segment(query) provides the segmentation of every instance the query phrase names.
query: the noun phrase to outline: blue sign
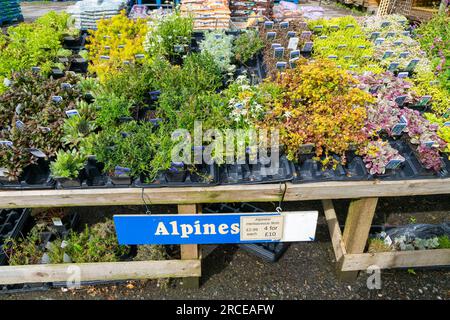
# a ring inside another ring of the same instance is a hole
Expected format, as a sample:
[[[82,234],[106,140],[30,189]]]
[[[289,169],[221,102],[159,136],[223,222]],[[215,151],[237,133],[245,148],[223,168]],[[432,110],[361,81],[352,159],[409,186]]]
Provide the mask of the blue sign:
[[[241,217],[261,217],[282,216],[278,213],[267,213],[255,214],[209,214],[175,215],[114,215],[114,221],[118,238],[119,244],[124,245],[161,244],[209,244],[242,243],[271,242],[273,240],[261,240],[241,241]]]

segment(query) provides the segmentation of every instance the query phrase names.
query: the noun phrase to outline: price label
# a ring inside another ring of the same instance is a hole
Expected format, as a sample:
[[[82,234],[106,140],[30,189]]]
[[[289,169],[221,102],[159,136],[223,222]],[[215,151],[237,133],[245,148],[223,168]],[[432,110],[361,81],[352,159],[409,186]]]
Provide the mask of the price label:
[[[240,220],[241,231],[240,237],[241,241],[264,240],[280,241],[283,235],[284,217],[280,215],[274,216],[256,216],[248,217],[242,216]]]

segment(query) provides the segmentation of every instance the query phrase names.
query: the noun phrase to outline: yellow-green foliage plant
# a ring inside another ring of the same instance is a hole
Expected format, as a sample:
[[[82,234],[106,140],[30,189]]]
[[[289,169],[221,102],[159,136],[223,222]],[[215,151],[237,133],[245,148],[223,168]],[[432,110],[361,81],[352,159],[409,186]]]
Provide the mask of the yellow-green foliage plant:
[[[413,80],[415,84],[413,89],[419,96],[428,95],[432,96],[431,106],[434,113],[439,116],[450,113],[450,94],[441,82],[437,81],[435,74],[431,71],[424,73],[418,73]]]
[[[59,13],[51,12],[30,23],[24,23],[8,28],[7,35],[0,32],[0,94],[6,90],[4,83],[5,78],[9,79],[13,72],[28,70],[33,67],[40,67],[43,74],[49,74],[53,66],[56,66],[55,60],[62,48],[61,41],[64,35],[72,32],[67,28],[69,15],[66,13]]]
[[[89,42],[86,47],[89,51],[90,64],[89,67],[89,72],[97,75],[101,83],[104,83],[110,75],[114,75],[121,71],[126,63],[133,63],[139,60],[145,60],[144,53],[143,43],[147,32],[147,22],[143,19],[132,20],[127,17],[124,10],[120,14],[108,19],[103,19],[98,22],[96,31],[90,31]]]
[[[375,73],[380,73],[383,69],[373,60],[374,48],[372,43],[366,39],[365,34],[354,17],[343,17],[328,20],[320,19],[315,21],[309,22],[308,26],[314,33],[314,57],[319,58],[326,58],[334,60],[337,66],[346,70],[351,70],[357,72],[371,71]],[[317,26],[323,27],[318,29]]]
[[[450,161],[450,124],[449,126],[450,121],[450,117],[446,118],[442,117],[438,117],[434,114],[430,113],[426,113],[425,112],[424,117],[432,123],[436,124],[440,127],[439,128],[437,132],[438,136],[446,142],[447,144],[443,152],[447,153],[447,155]]]
[[[288,69],[284,75],[278,77],[276,82],[282,93],[277,95],[272,104],[272,108],[260,126],[270,128],[278,128],[280,132],[280,143],[285,146],[287,155],[290,160],[295,160],[299,153],[299,148],[304,144],[315,144],[315,159],[321,161],[324,166],[335,166],[340,163],[346,164],[345,152],[353,148],[362,148],[367,142],[367,136],[363,131],[367,116],[366,111],[366,105],[374,101],[373,96],[356,87],[359,82],[346,71],[336,67],[335,63],[326,59],[322,59],[310,63],[300,62],[295,69]],[[341,156],[339,161],[333,155]]]

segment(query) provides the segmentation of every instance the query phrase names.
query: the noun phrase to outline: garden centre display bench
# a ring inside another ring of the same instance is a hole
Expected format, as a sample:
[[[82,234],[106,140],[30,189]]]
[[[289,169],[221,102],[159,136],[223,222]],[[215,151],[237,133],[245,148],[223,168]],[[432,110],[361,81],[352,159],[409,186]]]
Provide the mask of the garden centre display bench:
[[[148,204],[177,204],[179,214],[201,213],[201,203],[260,202],[322,200],[340,275],[347,280],[354,279],[359,271],[374,265],[380,268],[413,267],[439,265],[450,265],[450,249],[421,250],[415,251],[373,253],[363,253],[379,197],[390,197],[443,194],[450,194],[450,179],[431,179],[392,181],[381,181],[323,182],[300,184],[291,183],[202,187],[156,188],[141,189],[135,188],[14,191],[0,191],[0,208],[11,208],[65,207],[115,205],[143,205],[143,197]],[[185,285],[192,287],[198,286],[201,274],[201,252],[198,245],[181,245],[181,260],[148,261],[77,264],[84,281],[97,280],[123,280],[172,277],[182,278]],[[70,264],[55,265],[5,266],[0,267],[0,284],[30,283],[66,281]],[[332,201],[334,199],[352,199],[348,212],[343,233],[341,232]]]

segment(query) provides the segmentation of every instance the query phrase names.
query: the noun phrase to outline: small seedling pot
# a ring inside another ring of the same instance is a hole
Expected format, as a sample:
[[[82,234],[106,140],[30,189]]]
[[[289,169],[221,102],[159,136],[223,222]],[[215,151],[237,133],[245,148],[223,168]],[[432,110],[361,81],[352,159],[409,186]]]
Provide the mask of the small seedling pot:
[[[65,178],[56,177],[54,178],[57,182],[57,187],[60,188],[64,189],[65,188],[73,188],[80,187],[81,185],[81,180],[78,178],[75,179]]]
[[[172,163],[172,166],[166,171],[165,175],[168,182],[184,182],[186,179],[187,175],[187,171],[186,167],[184,163]]]

